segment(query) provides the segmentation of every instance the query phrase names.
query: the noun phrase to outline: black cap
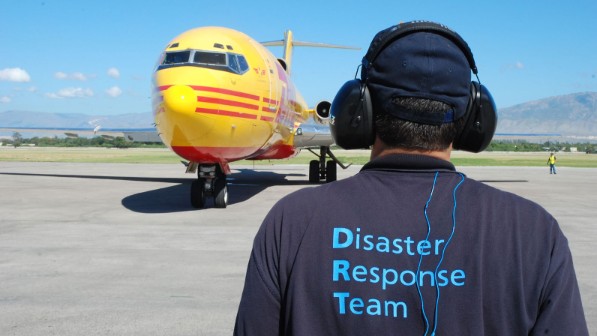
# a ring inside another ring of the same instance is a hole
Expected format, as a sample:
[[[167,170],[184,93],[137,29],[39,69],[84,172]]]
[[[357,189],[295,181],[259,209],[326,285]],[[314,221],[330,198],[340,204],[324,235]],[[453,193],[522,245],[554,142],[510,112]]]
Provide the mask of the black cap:
[[[366,81],[371,97],[373,108],[376,113],[389,114],[405,120],[428,124],[440,124],[454,121],[464,116],[470,99],[471,71],[476,72],[476,67],[468,46],[458,35],[441,26],[442,31],[422,31],[418,30],[399,37],[379,50],[380,36],[392,35],[392,30],[401,29],[401,24],[387,29],[379,33],[374,40],[367,55],[363,60],[362,80]],[[430,114],[414,113],[400,108],[392,102],[394,98],[407,97],[424,98],[445,103],[451,107],[450,111],[440,114]],[[405,25],[415,25],[421,22],[402,24]],[[447,36],[443,30],[455,35]],[[373,48],[374,59],[370,59]]]

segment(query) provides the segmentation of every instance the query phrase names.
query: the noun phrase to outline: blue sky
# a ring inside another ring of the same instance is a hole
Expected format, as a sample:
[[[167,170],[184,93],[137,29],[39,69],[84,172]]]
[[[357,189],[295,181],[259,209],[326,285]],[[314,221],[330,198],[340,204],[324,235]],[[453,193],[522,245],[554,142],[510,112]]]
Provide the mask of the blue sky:
[[[94,1],[21,0],[3,1],[0,8],[0,111],[18,110],[103,115],[150,112],[151,108],[151,78],[155,63],[164,46],[173,38],[184,31],[201,26],[224,26],[239,30],[259,41],[281,40],[284,30],[292,29],[296,40],[340,44],[361,47],[360,51],[306,48],[295,48],[292,78],[308,104],[313,105],[321,100],[332,100],[339,87],[347,80],[354,78],[355,71],[373,36],[380,30],[399,22],[422,19],[440,22],[454,29],[469,43],[478,65],[481,82],[489,88],[499,109],[538,99],[577,92],[597,91],[597,1],[452,1],[352,0],[238,1],[170,0],[166,1],[114,0]],[[272,47],[273,54],[281,56],[282,48]]]

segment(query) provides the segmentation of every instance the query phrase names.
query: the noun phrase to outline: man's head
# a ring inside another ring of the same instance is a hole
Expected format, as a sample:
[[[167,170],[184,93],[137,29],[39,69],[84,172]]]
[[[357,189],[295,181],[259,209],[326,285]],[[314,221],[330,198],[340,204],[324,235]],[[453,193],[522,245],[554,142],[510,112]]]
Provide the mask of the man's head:
[[[418,150],[446,150],[461,130],[471,93],[470,69],[476,67],[469,60],[470,51],[464,41],[451,35],[449,37],[436,32],[418,31],[393,39],[392,34],[399,28],[391,27],[377,34],[363,62],[362,78],[369,90],[373,109],[376,134],[387,146]]]
[[[380,114],[375,115],[374,122],[376,135],[387,147],[421,151],[443,151],[448,149],[461,131],[464,125],[465,119],[461,118],[456,121],[433,125],[408,121],[394,116],[390,114]],[[392,103],[410,111],[433,114],[440,114],[449,112],[451,107],[445,103],[423,98],[395,98]]]
[[[497,120],[494,101],[485,87],[476,82],[471,82],[471,70],[476,76],[477,70],[473,56],[466,42],[456,33],[436,22],[415,21],[390,27],[378,33],[373,40],[367,53],[363,59],[361,78],[347,82],[336,95],[331,110],[331,130],[337,145],[348,149],[369,147],[377,135],[387,146],[421,150],[447,149],[453,142],[455,148],[476,152],[483,150],[491,141]]]

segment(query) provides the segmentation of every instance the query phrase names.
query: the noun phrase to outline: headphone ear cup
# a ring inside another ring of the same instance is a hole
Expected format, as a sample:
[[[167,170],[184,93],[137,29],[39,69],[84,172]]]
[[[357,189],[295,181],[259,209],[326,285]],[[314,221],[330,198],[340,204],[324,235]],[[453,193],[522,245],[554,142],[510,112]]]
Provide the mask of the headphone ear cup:
[[[466,120],[464,127],[459,136],[455,140],[453,145],[454,149],[467,151],[477,153],[483,151],[490,143],[494,135],[497,124],[497,110],[492,96],[486,87],[474,81],[471,84],[471,97],[467,108],[467,112],[465,116]]]
[[[331,133],[337,145],[345,149],[367,149],[373,144],[374,139],[373,116],[371,102],[368,88],[358,78],[345,83],[340,89],[333,100],[331,107],[330,127]]]

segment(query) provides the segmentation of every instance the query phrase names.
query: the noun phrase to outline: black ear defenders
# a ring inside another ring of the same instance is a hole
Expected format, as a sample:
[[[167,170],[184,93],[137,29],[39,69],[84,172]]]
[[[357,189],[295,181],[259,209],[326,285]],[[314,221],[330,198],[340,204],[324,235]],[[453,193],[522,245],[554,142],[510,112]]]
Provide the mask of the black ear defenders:
[[[473,74],[477,75],[477,68],[471,51],[466,42],[456,33],[444,26],[433,22],[421,21],[414,21],[391,27],[377,34],[362,62],[361,79],[350,80],[342,86],[332,102],[330,117],[330,127],[331,133],[337,145],[345,149],[369,148],[375,140],[374,121],[374,113],[367,84],[368,80],[368,71],[381,51],[391,43],[407,35],[418,32],[427,32],[440,35],[450,40],[462,51],[466,58]],[[453,148],[471,152],[480,152],[488,146],[495,132],[497,124],[497,112],[494,101],[487,88],[478,82],[472,81],[470,85],[470,98],[463,118],[466,118],[465,126],[453,143]]]
[[[373,143],[375,138],[374,127],[374,122],[369,91],[365,85],[358,79],[348,81],[344,84],[336,95],[332,103],[332,107],[330,113],[330,127],[331,133],[337,145],[345,149],[350,149],[369,148]]]
[[[484,150],[490,143],[495,132],[497,124],[497,110],[493,98],[487,88],[474,80],[471,84],[471,96],[467,108],[467,112],[464,117],[466,119],[465,124],[462,130],[455,140],[453,144],[454,149],[478,153]]]

